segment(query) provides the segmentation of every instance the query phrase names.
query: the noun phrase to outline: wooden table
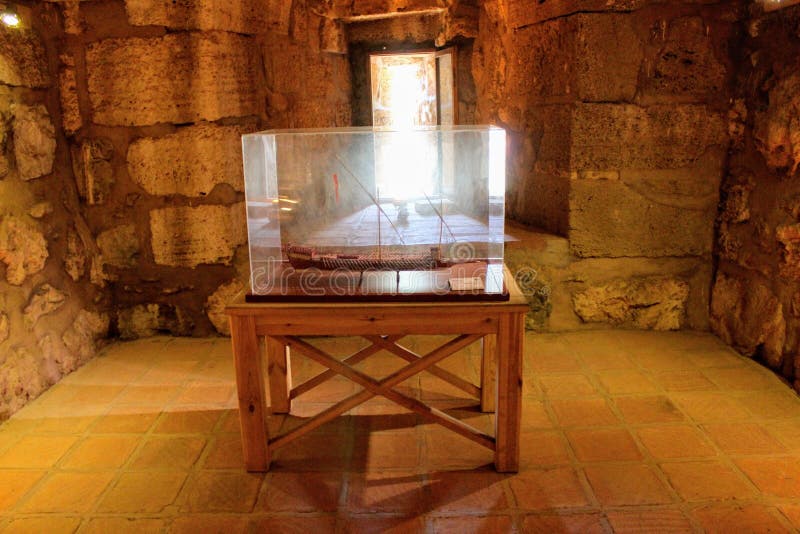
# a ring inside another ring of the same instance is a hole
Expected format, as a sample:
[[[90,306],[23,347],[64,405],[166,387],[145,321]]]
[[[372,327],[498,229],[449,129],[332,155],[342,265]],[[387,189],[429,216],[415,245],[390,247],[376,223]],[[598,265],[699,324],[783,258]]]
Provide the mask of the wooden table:
[[[517,472],[519,463],[519,439],[522,382],[523,318],[529,307],[507,270],[505,276],[511,299],[506,302],[410,303],[246,303],[242,293],[226,308],[230,320],[245,463],[248,471],[268,471],[272,452],[377,395],[383,396],[431,421],[439,424],[494,451],[495,469],[500,472]],[[490,436],[439,410],[398,392],[392,388],[423,370],[431,373],[480,399],[482,412],[496,411],[494,436]],[[266,420],[268,414],[265,392],[264,353],[266,357],[272,413],[289,413],[292,399],[340,373],[364,389],[341,401],[283,435],[272,437],[268,435]],[[482,342],[481,384],[475,385],[437,366],[445,358],[477,340]],[[373,344],[340,361],[299,338],[308,335],[362,336]],[[387,350],[410,363],[379,381],[350,367],[381,350]],[[325,366],[328,370],[292,389],[289,356],[290,349]],[[456,335],[453,339],[425,355],[418,355],[396,343],[407,335]]]

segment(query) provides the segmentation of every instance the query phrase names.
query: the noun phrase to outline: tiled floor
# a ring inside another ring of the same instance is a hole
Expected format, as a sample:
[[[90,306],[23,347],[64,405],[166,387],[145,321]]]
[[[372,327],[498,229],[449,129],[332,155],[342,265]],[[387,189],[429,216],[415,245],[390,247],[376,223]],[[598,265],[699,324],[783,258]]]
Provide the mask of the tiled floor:
[[[767,371],[724,347],[716,338],[700,333],[601,332],[526,336],[521,472],[503,476],[491,470],[492,453],[439,427],[418,424],[416,416],[399,413],[386,401],[375,400],[278,452],[268,475],[247,474],[242,465],[229,341],[158,338],[114,345],[0,426],[0,529],[10,532],[314,532],[701,532],[788,532],[800,530],[800,401],[792,390]],[[473,401],[427,374],[401,385],[404,390],[482,428],[491,429],[492,417],[476,412]],[[295,402],[295,416],[312,413],[357,390],[349,382],[335,380]],[[442,364],[475,380],[478,367],[478,350],[476,346]],[[360,365],[365,372],[383,376],[404,363],[381,353]],[[358,341],[317,338],[312,342],[343,355],[358,349]],[[292,362],[296,379],[319,372],[317,366],[299,358]],[[272,418],[271,432],[297,424],[299,417]],[[409,339],[411,349],[424,352],[432,340]]]

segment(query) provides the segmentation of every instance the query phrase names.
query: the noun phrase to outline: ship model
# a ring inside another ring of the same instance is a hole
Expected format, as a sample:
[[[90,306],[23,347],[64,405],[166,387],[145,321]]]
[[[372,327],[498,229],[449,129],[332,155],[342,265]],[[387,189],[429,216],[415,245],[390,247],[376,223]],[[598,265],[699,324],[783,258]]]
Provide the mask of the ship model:
[[[289,243],[283,247],[283,251],[290,265],[296,269],[304,269],[315,268],[321,270],[376,271],[410,271],[431,270],[451,267],[456,264],[476,261],[471,258],[464,261],[443,260],[441,252],[442,228],[446,228],[455,240],[453,233],[442,216],[441,208],[437,209],[426,193],[425,197],[433,212],[438,216],[440,228],[438,245],[430,247],[428,253],[401,254],[383,252],[381,241],[381,219],[385,218],[401,242],[405,244],[401,235],[374,195],[369,191],[352,171],[336,156],[337,160],[360,188],[366,193],[377,208],[377,221],[378,237],[377,250],[367,254],[355,254],[331,252],[320,252],[314,247]],[[338,188],[338,180],[334,174],[334,181]]]
[[[334,270],[341,269],[355,271],[377,270],[382,271],[429,270],[448,267],[453,263],[441,260],[440,248],[436,246],[430,248],[429,254],[378,254],[362,255],[327,253],[317,253],[314,248],[289,244],[284,249],[289,262],[296,269],[316,268],[322,270]]]

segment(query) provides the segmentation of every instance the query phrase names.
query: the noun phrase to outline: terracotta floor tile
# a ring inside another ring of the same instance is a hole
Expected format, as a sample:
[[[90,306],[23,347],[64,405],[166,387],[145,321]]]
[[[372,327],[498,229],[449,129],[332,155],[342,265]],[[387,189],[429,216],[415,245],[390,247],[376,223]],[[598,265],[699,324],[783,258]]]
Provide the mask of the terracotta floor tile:
[[[230,400],[235,392],[235,385],[233,382],[229,383],[205,382],[195,381],[185,386],[179,393],[175,401],[176,404],[185,404],[190,405],[203,404],[207,405],[216,404],[223,404]]]
[[[75,435],[82,433],[96,421],[98,413],[105,410],[105,407],[81,408],[81,411],[93,413],[94,415],[76,416],[76,410],[71,410],[62,406],[55,410],[51,411],[52,417],[43,418],[33,432],[41,435],[52,434]]]
[[[765,368],[759,366],[754,362],[750,365],[727,368],[711,369],[707,369],[703,372],[708,378],[722,389],[727,390],[745,390],[749,391],[782,388],[783,384],[772,372]]]
[[[672,371],[660,372],[654,375],[656,380],[666,391],[697,391],[717,389],[717,386],[711,381],[699,370],[680,370]]]
[[[373,512],[408,513],[421,511],[426,504],[428,500],[425,494],[423,480],[421,476],[411,473],[396,472],[376,473],[354,473],[350,475],[347,498],[347,511],[358,513]]]
[[[708,392],[683,392],[670,394],[673,400],[683,412],[696,421],[701,422],[730,421],[740,421],[750,419],[751,415],[739,401],[721,392],[710,391]]]
[[[632,424],[675,422],[685,420],[685,417],[671,401],[667,396],[649,396],[645,397],[618,397],[613,400],[626,422]]]
[[[359,387],[349,380],[342,378],[334,378],[320,385],[299,397],[303,402],[337,402],[355,393]]]
[[[62,463],[62,467],[66,469],[107,469],[118,468],[123,465],[139,442],[139,436],[89,436],[75,446]]]
[[[800,456],[786,456],[784,457],[763,457],[741,458],[734,461],[763,493],[768,495],[786,498],[800,498]]]
[[[547,467],[569,463],[571,459],[567,442],[562,432],[550,430],[522,430],[520,437],[520,467]]]
[[[460,389],[453,386],[447,382],[437,377],[424,374],[420,378],[420,391],[419,396],[423,401],[436,400],[458,400],[471,401],[474,397]],[[463,375],[463,373],[457,373],[455,374]],[[479,380],[472,380],[473,383]]]
[[[266,480],[264,494],[260,500],[258,507],[266,511],[289,512],[336,512],[345,476],[343,472],[312,472],[308,473],[272,472]]]
[[[211,443],[203,465],[207,469],[234,469],[239,468],[244,465],[243,448],[240,434],[219,434]]]
[[[276,451],[272,458],[274,467],[290,470],[301,471],[337,470],[343,470],[347,468],[349,456],[352,449],[350,438],[341,434],[313,433],[302,437],[288,445]]]
[[[517,507],[524,510],[540,510],[588,506],[589,501],[575,471],[569,467],[558,467],[549,469],[536,469],[522,472],[508,480],[516,501]]]
[[[129,385],[122,391],[116,399],[116,404],[143,404],[147,405],[158,404],[165,404],[171,401],[178,395],[179,391],[178,387],[167,387],[160,385]]]
[[[444,471],[428,474],[431,498],[428,507],[429,511],[444,512],[463,512],[470,513],[503,510],[508,508],[503,482],[506,477],[492,471],[477,470],[473,471]]]
[[[482,466],[493,462],[494,458],[493,451],[448,430],[441,428],[433,428],[425,432],[426,460],[431,469],[439,469],[451,467],[461,467],[465,468]]]
[[[168,529],[169,534],[252,534],[258,532],[279,532],[279,530],[267,530],[253,529],[250,524],[250,520],[245,516],[226,515],[218,514],[192,514],[177,517],[173,520]]]
[[[602,371],[597,374],[599,380],[605,390],[612,395],[622,395],[644,393],[657,393],[658,389],[653,381],[640,371],[632,370],[614,370],[612,371]]]
[[[34,484],[42,478],[44,471],[32,471],[0,470],[0,513],[10,509],[26,492],[32,488]]]
[[[91,428],[91,432],[96,433],[143,433],[147,432],[161,413],[161,407],[156,407],[152,406],[137,408],[133,408],[129,411],[125,410],[115,410],[111,413],[100,417]]]
[[[2,532],[10,534],[68,534],[74,532],[77,528],[81,521],[79,517],[26,517],[12,520]]]
[[[581,364],[577,358],[572,354],[566,353],[562,351],[544,351],[536,352],[526,362],[533,373],[538,373],[580,372],[582,368]]]
[[[466,534],[490,534],[512,532],[512,518],[509,516],[498,516],[471,516],[451,517],[433,518],[431,522],[433,533],[451,533],[456,532]]]
[[[94,473],[55,473],[39,485],[33,494],[18,506],[19,511],[39,513],[75,513],[86,512],[90,510],[99,496],[112,480],[114,474],[110,472],[98,472]]]
[[[159,534],[164,531],[165,520],[153,518],[104,517],[96,517],[91,519],[79,530],[79,534]]]
[[[654,458],[659,459],[685,458],[715,456],[717,452],[714,448],[695,427],[687,425],[660,425],[639,428],[635,431],[643,445]]]
[[[356,470],[363,469],[385,469],[389,468],[404,469],[412,469],[419,465],[421,460],[420,439],[415,428],[410,430],[383,431],[366,434],[356,434],[354,441],[351,468]]]
[[[536,429],[553,428],[554,424],[551,420],[546,410],[542,401],[535,400],[531,400],[524,403],[524,409],[522,410],[521,423],[521,428],[526,429]]]
[[[186,472],[159,472],[155,471],[139,472],[123,472],[113,487],[104,495],[98,507],[98,512],[107,513],[159,513],[167,506],[173,503],[187,476]]]
[[[607,513],[607,517],[615,534],[631,534],[668,533],[672,534],[685,533],[690,533],[694,531],[691,523],[680,510],[669,508],[642,510],[635,509],[623,511],[612,511]]]
[[[146,469],[165,469],[170,470],[190,468],[198,458],[205,444],[205,439],[198,437],[151,437],[144,442],[140,448],[136,451],[130,464],[131,469],[139,470]]]
[[[550,403],[551,408],[556,417],[558,424],[563,427],[586,426],[604,426],[618,424],[619,420],[616,415],[612,412],[606,400],[602,398],[587,398],[585,399],[553,399]]]
[[[588,480],[597,498],[602,505],[610,506],[657,504],[664,504],[673,501],[667,488],[648,465],[636,464],[606,464],[602,465],[586,466],[585,471]]]
[[[684,351],[670,349],[664,350],[654,349],[656,350],[640,350],[631,355],[632,359],[642,368],[655,372],[694,369],[695,365],[686,357]]]
[[[704,531],[709,534],[748,534],[779,533],[788,531],[778,519],[779,512],[774,508],[756,504],[748,505],[725,505],[715,504],[693,510],[691,514],[700,524]]]
[[[602,516],[598,514],[577,513],[573,514],[551,514],[531,515],[525,516],[522,520],[522,528],[521,532],[533,534],[552,534],[556,533],[577,534],[604,534],[606,531],[603,525]]]
[[[778,505],[778,508],[794,527],[800,530],[800,503],[798,504],[782,504]]]
[[[639,460],[643,457],[627,430],[620,428],[604,428],[602,429],[578,429],[566,431],[566,435],[573,449],[578,460],[585,462],[635,460]]]
[[[797,418],[800,407],[800,399],[795,392],[787,388],[779,390],[772,390],[760,391],[756,394],[742,392],[737,396],[737,400],[751,413],[758,419],[792,419]]]
[[[695,365],[700,368],[718,368],[744,366],[749,365],[751,361],[737,353],[733,349],[729,347],[722,346],[715,349],[703,349],[687,350],[684,356]]]
[[[732,468],[716,460],[705,460],[675,463],[665,463],[660,465],[661,470],[665,473],[671,485],[684,500],[692,502],[710,500],[743,499],[754,497],[755,493],[747,481]]]
[[[762,425],[754,423],[713,423],[702,426],[705,432],[725,453],[737,455],[783,453],[788,450],[767,432]]]
[[[787,449],[795,451],[800,451],[800,419],[784,420],[763,423],[770,434],[778,439]]]
[[[0,455],[0,468],[25,468],[50,467],[56,464],[61,457],[74,445],[78,438],[73,436],[53,436],[31,435],[22,438]]]
[[[589,396],[598,394],[595,388],[586,375],[580,374],[560,374],[558,375],[540,375],[539,380],[543,393],[550,398],[568,397]]]
[[[201,471],[192,476],[188,482],[186,502],[181,508],[186,511],[193,512],[248,512],[252,510],[262,482],[264,478],[264,474],[255,474],[243,472],[211,471]]]
[[[630,357],[619,351],[607,351],[602,349],[593,351],[591,354],[585,354],[583,351],[579,353],[580,359],[588,370],[595,372],[599,371],[619,369],[628,369],[633,368],[634,364]]]
[[[213,429],[222,414],[221,410],[215,410],[199,409],[201,410],[181,411],[172,411],[163,413],[161,417],[156,424],[153,431],[155,433],[210,433]]]
[[[376,517],[370,514],[368,515],[355,515],[347,517],[343,523],[343,532],[365,534],[420,534],[426,532],[425,522],[422,517]]]

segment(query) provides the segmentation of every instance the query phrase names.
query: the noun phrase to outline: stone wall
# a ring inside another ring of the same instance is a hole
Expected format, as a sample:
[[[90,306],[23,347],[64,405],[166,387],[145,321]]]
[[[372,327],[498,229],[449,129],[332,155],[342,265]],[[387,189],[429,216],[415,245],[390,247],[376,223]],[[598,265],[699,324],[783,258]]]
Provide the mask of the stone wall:
[[[13,29],[0,25],[0,421],[5,419],[31,399],[93,356],[99,339],[105,337],[110,319],[101,311],[109,300],[103,290],[90,282],[95,246],[91,233],[81,214],[75,182],[68,161],[68,143],[63,133],[55,63],[59,21],[58,10],[50,5],[38,5],[32,9],[20,8],[24,26]]]
[[[318,15],[308,1],[249,0],[170,3],[158,0],[99,0],[59,3],[65,34],[59,56],[58,75],[65,130],[92,246],[98,250],[92,269],[93,281],[110,292],[112,333],[126,339],[163,332],[178,335],[205,335],[227,331],[227,320],[220,314],[225,300],[247,285],[248,265],[240,135],[261,129],[350,125],[350,70],[334,24]]]
[[[477,86],[479,121],[503,124],[509,132],[507,211],[509,218],[568,238],[572,276],[560,281],[558,298],[572,308],[572,319],[559,327],[606,324],[640,328],[707,328],[714,224],[728,141],[726,118],[733,68],[730,55],[738,37],[739,2],[653,2],[648,0],[599,2],[560,0],[545,3],[512,0],[483,2],[472,66]]]
[[[723,182],[715,251],[718,258],[718,270],[712,293],[711,328],[723,339],[745,354],[760,360],[786,377],[800,392],[800,221],[800,5],[765,14],[754,13],[749,22],[741,53],[737,58],[740,68],[728,126],[733,140],[728,172]]]

